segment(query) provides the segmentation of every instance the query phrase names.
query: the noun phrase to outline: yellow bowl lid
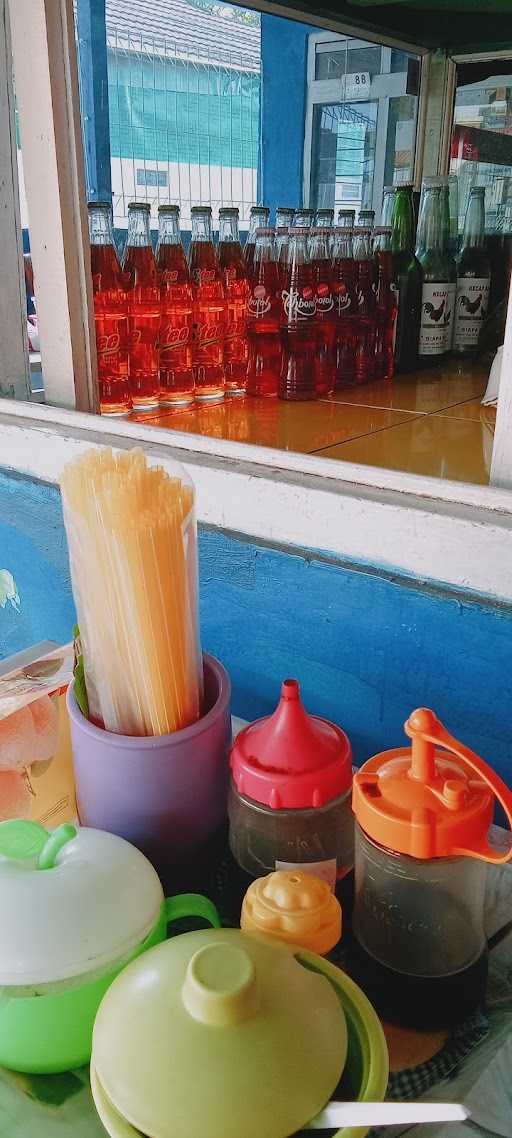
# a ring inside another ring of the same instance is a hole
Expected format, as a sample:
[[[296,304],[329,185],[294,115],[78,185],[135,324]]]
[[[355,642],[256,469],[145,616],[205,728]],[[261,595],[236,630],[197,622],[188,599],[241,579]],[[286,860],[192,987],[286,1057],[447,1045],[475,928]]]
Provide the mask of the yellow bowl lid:
[[[334,1091],[344,1067],[347,1048],[346,1020],[335,990],[327,978],[300,964],[289,946],[237,930],[227,929],[187,933],[152,949],[127,967],[108,990],[101,1004],[94,1027],[92,1061],[96,1081],[112,1114],[150,1138],[241,1138],[284,1138],[300,1129],[321,1110]]]

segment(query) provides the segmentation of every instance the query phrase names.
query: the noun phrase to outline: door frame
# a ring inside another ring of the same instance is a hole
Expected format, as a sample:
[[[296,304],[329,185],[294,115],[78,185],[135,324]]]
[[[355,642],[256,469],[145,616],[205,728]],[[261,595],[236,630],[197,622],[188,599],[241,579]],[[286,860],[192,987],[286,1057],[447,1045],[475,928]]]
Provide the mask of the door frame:
[[[340,96],[341,84],[340,79],[319,80],[315,78],[315,67],[317,46],[338,40],[342,43],[352,39],[352,46],[366,46],[370,43],[382,48],[383,60],[390,64],[392,47],[379,41],[365,40],[357,36],[335,32],[323,32],[309,35],[308,42],[306,80],[306,104],[303,163],[303,201],[306,208],[311,202],[311,182],[314,108],[318,105],[343,102]],[[381,208],[387,135],[387,122],[390,98],[404,95],[402,73],[392,73],[388,71],[375,76],[371,81],[369,92],[361,98],[361,102],[377,101],[377,119],[372,200],[372,206],[378,216]],[[413,164],[415,184],[422,176],[416,160],[417,154],[423,152],[423,133],[425,129],[426,87],[424,72],[427,66],[428,53],[418,48],[406,48],[420,57],[420,81],[415,120],[415,156]],[[358,102],[356,98],[348,102]]]

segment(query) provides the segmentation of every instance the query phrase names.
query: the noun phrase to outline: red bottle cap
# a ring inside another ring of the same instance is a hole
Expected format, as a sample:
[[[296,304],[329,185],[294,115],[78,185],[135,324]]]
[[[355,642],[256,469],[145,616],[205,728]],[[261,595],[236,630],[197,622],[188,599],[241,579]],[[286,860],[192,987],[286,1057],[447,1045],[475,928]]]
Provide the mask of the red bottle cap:
[[[230,762],[233,780],[239,793],[273,809],[305,809],[322,806],[346,792],[350,788],[352,777],[352,752],[349,739],[343,730],[329,721],[308,714],[301,701],[299,683],[293,679],[287,679],[282,683],[280,703],[274,713],[251,724],[239,734],[232,749]]]

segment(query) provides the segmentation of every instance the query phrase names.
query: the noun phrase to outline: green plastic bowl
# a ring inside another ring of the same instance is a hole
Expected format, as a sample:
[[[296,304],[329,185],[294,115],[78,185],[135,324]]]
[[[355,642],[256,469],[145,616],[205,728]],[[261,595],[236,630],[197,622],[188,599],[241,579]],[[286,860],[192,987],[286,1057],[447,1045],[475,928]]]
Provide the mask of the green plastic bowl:
[[[301,949],[297,955],[303,965],[327,976],[335,988],[343,1008],[347,1024],[348,1044],[347,1058],[342,1080],[333,1098],[365,1102],[383,1101],[386,1093],[389,1071],[389,1059],[386,1041],[381,1024],[373,1007],[358,985],[345,973],[328,961]],[[369,1132],[368,1128],[343,1128],[336,1132],[336,1138],[364,1138]],[[305,1129],[303,1135],[319,1133]]]

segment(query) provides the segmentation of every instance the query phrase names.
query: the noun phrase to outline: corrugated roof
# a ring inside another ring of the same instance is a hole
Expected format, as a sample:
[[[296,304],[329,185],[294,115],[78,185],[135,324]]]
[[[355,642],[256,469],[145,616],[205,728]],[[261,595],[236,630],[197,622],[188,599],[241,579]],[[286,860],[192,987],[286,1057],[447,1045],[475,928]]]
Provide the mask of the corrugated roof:
[[[106,0],[107,33],[110,40],[129,40],[131,48],[136,51],[137,42],[146,50],[156,49],[176,50],[177,54],[207,58],[209,62],[222,61],[229,55],[232,63],[239,57],[240,66],[260,69],[260,23],[246,22],[230,14],[230,5],[212,4],[210,10],[198,6],[191,0],[147,0],[142,4],[137,0]]]

